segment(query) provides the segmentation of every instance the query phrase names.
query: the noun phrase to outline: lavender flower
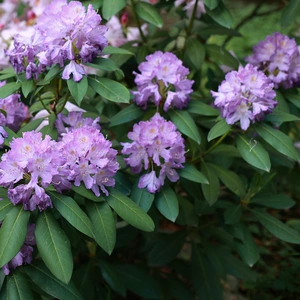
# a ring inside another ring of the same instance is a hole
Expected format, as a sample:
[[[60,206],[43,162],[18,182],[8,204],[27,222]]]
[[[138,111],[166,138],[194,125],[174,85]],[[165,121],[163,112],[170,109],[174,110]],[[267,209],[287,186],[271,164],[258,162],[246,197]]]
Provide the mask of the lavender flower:
[[[3,144],[6,137],[7,139],[8,135],[2,126],[0,126],[0,148]]]
[[[3,270],[5,275],[9,275],[11,269],[15,269],[19,266],[20,266],[24,264],[30,264],[32,260],[33,247],[31,247],[36,245],[35,235],[34,234],[35,228],[35,224],[29,224],[27,234],[23,245],[20,250],[14,258],[2,267]],[[3,224],[0,224],[0,228],[1,226]]]
[[[277,102],[273,100],[275,98],[276,94],[273,89],[274,85],[268,77],[262,72],[257,70],[257,67],[248,64],[244,67],[239,67],[238,71],[232,71],[226,74],[225,79],[218,88],[218,92],[210,91],[215,100],[214,104],[220,109],[223,116],[228,124],[233,124],[239,121],[242,129],[245,130],[249,127],[251,121],[253,122],[262,120],[264,115],[272,112],[277,104]]]
[[[188,17],[191,18],[196,1],[197,0],[187,0],[189,1],[183,0],[176,0],[174,4],[177,7],[185,3],[183,10],[185,10]],[[196,15],[195,13],[196,18],[200,18],[202,14],[204,14],[206,13],[205,6],[202,0],[199,0],[197,6],[196,11]]]
[[[107,41],[104,35],[108,27],[100,25],[101,18],[90,4],[87,9],[78,1],[72,1],[69,3],[65,0],[54,0],[47,6],[35,25],[35,33],[28,39],[24,39],[20,36],[14,37],[14,48],[6,52],[14,68],[17,73],[25,71],[27,80],[32,77],[37,78],[39,74],[52,65],[57,64],[64,68],[62,75],[62,79],[69,79],[72,73],[73,81],[80,81],[85,73],[82,63],[90,62],[97,56],[102,54],[102,50],[107,46]]]
[[[176,126],[170,121],[167,121],[157,113],[148,121],[142,121],[134,125],[133,131],[128,133],[128,138],[132,140],[132,143],[121,143],[123,147],[122,153],[130,156],[124,160],[130,166],[133,173],[140,173],[142,169],[151,171],[148,174],[142,175],[139,181],[138,187],[143,188],[147,187],[148,191],[153,194],[161,188],[164,184],[165,179],[167,176],[170,181],[175,182],[180,178],[175,169],[182,168],[185,161],[184,141],[180,133],[176,130]]]
[[[276,32],[272,36],[267,36],[265,40],[260,42],[255,46],[253,48],[253,55],[246,58],[246,61],[256,66],[266,74],[274,83],[275,88],[278,88],[281,84],[284,88],[288,88],[300,85],[300,56],[298,47],[294,39],[290,39],[286,36]]]
[[[181,109],[187,106],[190,99],[189,95],[193,92],[192,87],[194,81],[190,80],[186,78],[190,71],[182,65],[182,61],[177,58],[174,54],[168,52],[164,53],[157,51],[155,53],[146,57],[146,62],[141,63],[138,68],[141,74],[134,72],[136,76],[135,82],[137,85],[137,91],[133,91],[132,93],[135,97],[134,99],[136,103],[146,109],[148,101],[153,101],[156,106],[163,105],[164,111],[168,111],[170,107],[175,107]]]

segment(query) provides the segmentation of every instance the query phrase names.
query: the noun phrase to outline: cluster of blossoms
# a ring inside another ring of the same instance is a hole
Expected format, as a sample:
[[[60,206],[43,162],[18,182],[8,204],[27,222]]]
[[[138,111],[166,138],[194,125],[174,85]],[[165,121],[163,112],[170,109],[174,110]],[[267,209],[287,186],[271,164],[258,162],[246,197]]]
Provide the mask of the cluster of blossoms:
[[[146,109],[148,101],[153,101],[156,106],[163,105],[164,111],[168,111],[171,106],[180,109],[187,106],[190,99],[190,95],[193,91],[192,86],[195,81],[187,79],[187,75],[189,74],[189,70],[182,65],[182,61],[178,59],[175,55],[169,52],[162,53],[161,51],[156,51],[155,53],[147,56],[146,61],[141,63],[138,68],[141,74],[134,72],[136,76],[135,81],[137,85],[137,91],[133,91],[134,101],[143,108]]]
[[[54,0],[47,6],[34,27],[34,34],[28,38],[18,35],[14,38],[14,48],[6,52],[16,72],[19,73],[25,71],[27,80],[32,77],[37,78],[39,74],[52,65],[57,64],[64,68],[62,75],[62,79],[69,79],[72,73],[74,81],[80,81],[82,76],[86,74],[83,63],[91,62],[95,57],[102,54],[103,47],[107,46],[107,40],[104,35],[108,27],[100,25],[101,19],[90,3],[87,9],[78,1],[71,1],[69,4],[67,0]],[[68,63],[65,67],[66,61]]]
[[[242,129],[245,130],[250,126],[250,120],[253,122],[262,120],[265,114],[271,113],[277,104],[277,102],[273,100],[275,98],[276,94],[273,89],[274,85],[268,77],[263,72],[258,70],[257,67],[248,64],[244,67],[240,66],[238,71],[232,71],[226,74],[225,79],[218,88],[218,92],[211,91],[212,96],[216,98],[214,103],[221,111],[222,115],[228,124],[233,124],[239,121]]]
[[[20,95],[18,94],[13,94],[3,99],[0,98],[0,110],[1,110],[6,113],[5,114],[0,111],[0,126],[6,126],[10,128],[11,130],[16,131],[20,128],[20,126],[23,122],[23,121],[29,117],[29,114],[28,107],[21,102],[20,99]],[[0,83],[0,87],[4,86],[7,83],[4,81]]]
[[[277,32],[270,36],[267,36],[265,40],[260,42],[255,46],[253,48],[253,54],[245,59],[246,61],[258,67],[274,82],[275,88],[277,88],[281,85],[285,88],[289,88],[300,84],[300,56],[298,47],[294,39],[291,39]]]
[[[116,16],[112,16],[110,20],[105,24],[107,26],[108,30],[105,36],[107,38],[108,42],[111,46],[118,47],[119,47],[126,43],[130,41],[136,41],[141,39],[140,33],[138,28],[136,27],[127,26],[128,22],[128,13],[123,13],[120,19]],[[142,32],[146,35],[147,33],[147,24],[143,24],[141,27]]]
[[[184,141],[181,135],[177,130],[176,126],[171,121],[167,121],[157,113],[148,121],[142,121],[134,125],[133,131],[128,133],[128,138],[132,140],[132,143],[121,143],[123,147],[122,154],[129,155],[129,157],[125,159],[126,163],[130,166],[133,173],[139,173],[143,170],[150,170],[150,172],[141,176],[138,185],[139,188],[146,188],[150,193],[154,193],[160,189],[164,184],[166,176],[170,181],[175,182],[180,178],[175,169],[182,168],[185,161]]]
[[[174,4],[177,7],[183,5],[181,4],[185,4],[183,10],[186,11],[187,16],[190,17],[192,16],[193,11],[196,1],[197,0],[176,0]],[[195,14],[196,18],[200,18],[202,14],[204,14],[206,13],[205,6],[202,0],[199,0],[197,5],[196,12]]]
[[[14,258],[2,267],[3,270],[5,275],[9,275],[11,269],[15,269],[19,266],[20,266],[24,264],[30,264],[32,260],[32,257],[33,247],[31,247],[36,245],[35,234],[34,235],[35,229],[35,224],[29,224],[28,227],[27,234],[23,245],[20,250]],[[1,226],[3,224],[0,224],[0,228]]]
[[[51,139],[47,134],[43,140],[41,132],[27,132],[23,133],[23,137],[14,139],[10,144],[10,150],[2,155],[2,160],[0,163],[0,185],[8,189],[8,197],[14,205],[23,203],[25,210],[33,211],[38,207],[40,211],[52,206],[51,198],[45,193],[45,188],[52,184],[58,192],[71,188],[71,184],[79,186],[83,181],[87,189],[92,189],[95,195],[99,196],[101,191],[107,195],[106,186],[114,186],[115,180],[110,177],[114,176],[119,167],[116,158],[117,151],[111,148],[111,142],[107,141],[97,128],[97,124],[92,124],[92,126],[84,125],[84,123],[90,123],[90,120],[86,121],[81,117],[82,127],[75,128],[68,130],[63,136],[61,141],[57,142]],[[75,125],[78,124],[80,118],[73,115],[74,119],[78,121]]]

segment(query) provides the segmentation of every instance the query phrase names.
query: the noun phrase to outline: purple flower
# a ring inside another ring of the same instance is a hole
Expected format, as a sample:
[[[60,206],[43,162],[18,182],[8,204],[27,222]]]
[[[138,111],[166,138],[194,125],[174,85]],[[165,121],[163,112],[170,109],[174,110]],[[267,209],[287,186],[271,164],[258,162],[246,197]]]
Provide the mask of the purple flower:
[[[193,81],[186,78],[190,71],[182,65],[182,61],[178,59],[175,55],[169,52],[163,53],[159,51],[154,52],[156,53],[146,56],[146,62],[141,63],[138,68],[141,74],[134,72],[136,76],[135,81],[137,85],[137,91],[133,91],[134,101],[145,109],[149,101],[152,101],[158,107],[162,102],[164,111],[168,111],[170,107],[175,107],[181,109],[187,106],[190,99],[190,95],[193,91],[192,89]]]
[[[133,173],[140,173],[142,169],[151,171],[149,173],[141,176],[138,186],[142,188],[146,187],[150,193],[154,193],[160,189],[160,187],[164,185],[165,178],[168,177],[170,181],[175,182],[179,179],[176,169],[183,168],[183,164],[185,161],[184,141],[181,135],[177,130],[176,126],[171,122],[166,120],[157,113],[148,121],[142,121],[134,125],[133,131],[128,133],[128,138],[132,140],[132,143],[120,143],[123,146],[122,153],[130,156],[124,160],[130,166]]]
[[[36,245],[35,235],[34,234],[35,228],[35,224],[28,224],[28,229],[26,237],[23,245],[20,250],[14,258],[2,267],[3,270],[5,275],[9,275],[11,269],[15,269],[19,266],[23,265],[24,264],[30,264],[32,260],[33,247],[31,247]],[[1,223],[0,226],[1,228]]]
[[[277,104],[277,102],[273,100],[275,98],[276,94],[273,89],[274,85],[271,81],[262,71],[258,71],[256,67],[248,64],[244,67],[239,67],[238,71],[232,71],[226,74],[225,79],[218,88],[218,92],[211,91],[212,96],[215,98],[214,104],[220,109],[223,116],[228,124],[233,124],[239,121],[242,129],[245,130],[249,127],[251,121],[253,122],[262,120],[264,115],[272,112]]]
[[[290,88],[294,86],[298,86],[300,83],[300,56],[298,47],[294,39],[290,39],[286,36],[276,32],[272,36],[267,36],[265,40],[260,42],[255,46],[253,48],[253,54],[245,59],[246,61],[256,66],[266,74],[274,83],[275,88],[277,88],[281,85],[285,88]]]
[[[4,128],[0,126],[0,148],[3,144],[6,137],[7,139],[8,135],[4,129],[2,129]]]

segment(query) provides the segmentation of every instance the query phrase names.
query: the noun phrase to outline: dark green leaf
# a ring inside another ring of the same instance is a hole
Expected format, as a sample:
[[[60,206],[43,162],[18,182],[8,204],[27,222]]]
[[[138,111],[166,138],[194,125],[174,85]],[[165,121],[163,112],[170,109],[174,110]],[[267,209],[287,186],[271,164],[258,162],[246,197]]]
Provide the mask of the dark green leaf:
[[[273,111],[273,113],[265,116],[265,120],[268,121],[275,123],[280,123],[280,124],[284,122],[299,121],[300,119],[296,116],[292,114],[287,113],[282,111],[276,110],[278,111]]]
[[[224,65],[230,67],[234,69],[238,69],[239,63],[239,61],[234,57],[226,50],[214,44],[205,45],[206,51],[208,55],[212,61],[219,65]]]
[[[15,92],[20,88],[22,84],[19,82],[11,82],[13,83],[8,83],[1,87],[0,88],[0,98],[3,99],[7,97]]]
[[[210,116],[217,116],[221,113],[218,110],[204,103],[199,100],[196,100],[192,99],[189,103],[187,109],[188,112],[199,115]]]
[[[300,157],[294,146],[292,139],[288,136],[279,130],[274,129],[267,125],[262,123],[259,123],[255,125],[255,129],[260,136],[268,143],[272,146],[279,152],[297,161],[299,161]]]
[[[199,144],[200,144],[201,140],[201,138],[197,127],[193,119],[189,114],[187,111],[181,110],[170,110],[169,113],[171,119],[174,124],[175,124],[179,131],[186,135]]]
[[[295,205],[295,201],[288,196],[287,195],[279,194],[267,194],[269,195],[265,195],[254,197],[256,198],[251,199],[251,204],[256,204],[268,207],[279,209],[288,209]]]
[[[102,12],[102,16],[107,20],[108,20],[114,15],[124,8],[126,4],[126,0],[103,0]]]
[[[43,80],[37,83],[37,85],[44,85],[49,84],[50,81],[58,75],[61,71],[62,70],[59,64],[57,64],[50,68],[50,69]]]
[[[300,233],[295,230],[291,228],[277,219],[273,217],[264,211],[264,210],[263,210],[256,209],[252,210],[253,214],[257,217],[258,221],[269,231],[275,236],[280,239],[290,243],[296,244],[300,244]]]
[[[37,246],[41,257],[51,272],[55,276],[60,280],[65,283],[69,282],[72,275],[73,267],[73,259],[69,240],[63,230],[62,230],[50,211],[45,211],[38,216],[35,233]]]
[[[285,8],[284,8],[281,19],[281,25],[282,27],[286,27],[290,25],[295,23],[296,20],[299,15],[300,11],[300,4],[299,0],[291,0]]]
[[[14,206],[11,201],[7,199],[4,199],[0,201],[0,221],[2,221],[7,213],[11,210]]]
[[[7,213],[5,217],[1,228],[0,229],[0,269],[5,264],[9,262],[13,258],[14,258],[21,248],[24,242],[27,232],[27,226],[30,215],[30,211],[25,211],[23,205],[19,205],[14,207]]]
[[[237,139],[237,147],[243,159],[247,162],[255,167],[256,167],[265,171],[269,172],[271,167],[271,164],[268,152],[267,152],[259,142],[253,138],[249,139],[247,136],[243,135],[239,135]]]
[[[160,213],[164,216],[169,220],[173,222],[175,222],[176,219],[179,213],[179,206],[177,197],[175,193],[170,187],[166,186],[163,186],[160,191],[155,197],[155,202],[156,206]]]
[[[89,216],[92,221],[94,237],[99,246],[104,250],[110,255],[114,248],[116,241],[116,226],[115,219],[111,210],[109,206],[106,202],[99,203],[88,201],[86,203],[86,207],[88,211]]]
[[[114,209],[119,216],[133,226],[139,229],[146,231],[154,231],[154,224],[151,218],[137,205],[133,201],[117,190],[113,189],[109,189],[109,195],[106,200],[109,205]]]
[[[52,192],[48,191],[48,193],[54,205],[54,206],[67,221],[78,230],[83,233],[90,237],[93,237],[92,228],[92,224],[90,220],[87,216],[79,206],[71,197],[67,196],[61,194],[56,192]]]
[[[238,222],[239,222],[240,218],[242,214],[242,210],[241,205],[233,205],[225,210],[224,214],[225,224],[234,224]]]
[[[201,165],[201,170],[204,175],[207,179],[209,183],[209,185],[203,184],[201,184],[203,193],[205,198],[207,202],[210,206],[214,204],[217,200],[219,196],[220,188],[220,184],[217,176],[214,169],[211,165],[208,164],[203,162]]]
[[[193,165],[186,163],[184,166],[184,168],[179,170],[178,173],[180,176],[181,177],[185,178],[192,181],[204,184],[209,184],[209,183],[206,177]]]
[[[81,184],[81,185],[77,187],[77,186],[72,185],[72,190],[76,193],[90,200],[97,202],[101,202],[105,201],[103,197],[101,196],[97,197],[91,190],[86,189],[84,185]]]
[[[186,66],[190,69],[198,70],[201,69],[203,63],[205,58],[205,49],[202,43],[201,43],[196,39],[193,37],[189,39],[188,39],[186,43],[186,50],[185,52],[183,61],[185,66]]]
[[[129,103],[130,98],[130,94],[127,88],[125,87],[121,84],[113,80],[106,78],[100,78],[98,77],[97,79],[89,78],[89,84],[95,91],[97,93],[104,98],[110,101],[120,103]]]
[[[35,261],[34,263],[29,265],[24,268],[25,271],[33,282],[40,288],[50,295],[56,298],[64,300],[83,300],[83,298],[80,294],[73,282],[71,281],[67,284],[63,283],[54,276],[53,276],[42,262]]]
[[[68,88],[72,96],[78,105],[80,106],[82,101],[88,90],[88,81],[86,76],[83,76],[81,80],[78,82],[76,82],[72,79],[67,80],[67,82]]]
[[[228,28],[232,27],[233,21],[233,20],[232,16],[230,12],[221,1],[219,4],[219,5],[212,10],[211,9],[207,9],[207,14],[215,21],[219,24],[223,26]]]
[[[123,109],[118,113],[111,118],[110,123],[110,127],[111,127],[118,125],[123,124],[136,119],[139,118],[144,115],[145,112],[138,106],[134,104],[132,104],[127,107]]]
[[[210,9],[212,10],[216,8],[218,6],[219,2],[219,0],[203,0],[204,4]]]
[[[210,130],[207,137],[208,142],[220,136],[221,136],[226,133],[231,129],[231,126],[227,124],[225,120],[223,119],[222,119],[214,125]]]
[[[148,3],[143,2],[139,2],[136,6],[136,11],[139,17],[149,23],[161,28],[163,24],[163,20],[156,8],[152,5]]]
[[[7,282],[7,293],[8,299],[19,300],[27,300],[31,299],[33,300],[33,297],[29,286],[26,278],[19,272],[10,272],[12,273]]]
[[[85,65],[89,66],[105,71],[112,72],[110,71],[115,71],[119,70],[118,66],[117,65],[113,60],[106,58],[95,58],[92,63],[89,63]]]
[[[103,53],[103,54],[108,55],[112,54],[127,55],[133,55],[135,54],[125,49],[121,48],[118,47],[118,48],[110,46],[108,46],[104,48]]]
[[[32,79],[29,80],[25,80],[22,84],[22,88],[21,86],[22,92],[23,94],[26,99],[29,94],[34,88],[34,83]]]
[[[241,156],[237,148],[232,145],[221,144],[219,145],[213,149],[210,153],[216,155],[222,155],[235,157],[239,157]]]
[[[21,135],[21,133],[34,130],[38,128],[38,126],[46,119],[42,118],[38,118],[40,119],[33,120],[28,123],[24,126],[19,129],[18,134],[19,135]]]
[[[146,212],[149,210],[154,200],[154,194],[149,193],[146,188],[142,188],[142,189],[138,187],[138,183],[139,179],[138,179],[133,186],[132,189],[130,198],[143,210]]]

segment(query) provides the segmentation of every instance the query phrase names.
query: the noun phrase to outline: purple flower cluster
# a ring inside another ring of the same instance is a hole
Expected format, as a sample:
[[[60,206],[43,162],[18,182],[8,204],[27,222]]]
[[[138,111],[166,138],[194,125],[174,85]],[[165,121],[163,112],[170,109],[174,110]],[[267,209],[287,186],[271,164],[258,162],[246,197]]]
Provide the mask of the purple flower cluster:
[[[142,169],[151,171],[148,174],[142,175],[139,181],[138,187],[143,188],[147,187],[148,191],[153,194],[161,188],[164,184],[166,176],[170,181],[175,182],[180,178],[175,169],[182,168],[185,161],[184,141],[181,135],[177,130],[176,126],[171,121],[167,121],[157,113],[148,121],[142,121],[134,125],[133,131],[128,133],[128,138],[132,140],[132,143],[121,143],[123,147],[122,153],[130,156],[124,160],[130,166],[133,173],[140,173]],[[159,175],[157,176],[158,171]]]
[[[239,67],[238,71],[232,71],[226,74],[225,80],[221,84],[218,89],[218,92],[210,91],[215,100],[214,104],[220,109],[223,116],[228,124],[233,124],[239,121],[242,129],[245,130],[249,127],[251,121],[253,122],[262,120],[263,116],[268,113],[271,113],[277,104],[277,102],[273,100],[275,98],[276,94],[273,89],[274,85],[268,77],[261,71],[257,70],[257,67],[248,64],[244,67]]]
[[[82,116],[82,112],[71,111],[67,116],[66,116],[62,114],[58,114],[55,123],[59,136],[60,135],[64,134],[71,130],[76,128],[80,128],[84,126],[88,126],[93,127],[99,130],[101,129],[100,125],[98,124],[100,120],[100,116],[95,119],[89,118],[90,117],[85,118]]]
[[[265,40],[260,42],[255,46],[253,48],[253,54],[245,59],[246,61],[258,67],[274,82],[275,88],[277,88],[281,85],[285,88],[289,88],[300,84],[300,56],[298,47],[294,39],[291,39],[286,36],[276,32],[272,36],[267,36]]]
[[[93,8],[91,4],[86,8],[78,1],[55,0],[47,6],[35,25],[35,33],[29,38],[25,38],[19,35],[14,38],[14,48],[6,52],[14,68],[17,73],[25,71],[27,80],[32,77],[37,78],[39,74],[52,65],[57,64],[64,68],[62,75],[62,79],[69,79],[72,73],[74,81],[80,81],[85,72],[82,63],[90,62],[96,57],[102,53],[103,48],[107,46],[107,39],[103,36],[107,30],[106,26],[99,25],[101,21],[101,17]],[[68,63],[65,67],[66,61]]]
[[[6,113],[4,114],[0,111],[0,126],[6,126],[13,130],[13,131],[17,131],[20,127],[24,120],[29,117],[28,107],[21,102],[20,99],[20,95],[18,94],[13,94],[3,99],[0,98],[0,109]],[[4,86],[7,83],[4,81],[0,83],[0,87]]]
[[[52,184],[58,192],[71,188],[72,184],[79,186],[82,181],[87,189],[92,189],[96,196],[101,195],[100,190],[108,196],[108,192],[105,187],[114,185],[116,181],[112,178],[120,166],[116,161],[116,157],[117,151],[111,148],[111,142],[107,141],[97,128],[89,126],[84,126],[79,128],[75,128],[69,131],[63,136],[61,141],[57,142],[53,140],[48,136],[42,139],[42,134],[38,132],[27,132],[23,133],[23,137],[14,139],[10,144],[11,150],[2,155],[2,160],[0,163],[0,185],[4,187],[8,188],[8,197],[14,205],[21,203],[24,205],[24,209],[32,211],[38,207],[40,211],[44,210],[48,207],[52,207],[52,203],[50,198],[43,189]]]
[[[187,75],[189,74],[189,70],[182,65],[182,61],[178,59],[175,55],[169,52],[163,53],[159,51],[154,52],[156,53],[146,56],[146,62],[141,63],[138,68],[141,74],[134,72],[136,76],[135,81],[137,85],[137,91],[133,91],[134,99],[136,103],[146,109],[148,101],[153,101],[156,106],[163,105],[164,111],[168,111],[170,107],[175,107],[179,109],[186,107],[190,99],[190,95],[193,91],[192,86],[195,81],[187,79]]]
[[[15,269],[19,266],[23,265],[24,264],[30,264],[32,260],[32,257],[33,247],[31,247],[36,245],[35,235],[34,234],[35,228],[35,224],[29,224],[27,234],[23,245],[20,250],[14,258],[2,267],[3,270],[5,275],[9,275],[11,269]],[[1,226],[3,224],[0,224],[0,228]]]

